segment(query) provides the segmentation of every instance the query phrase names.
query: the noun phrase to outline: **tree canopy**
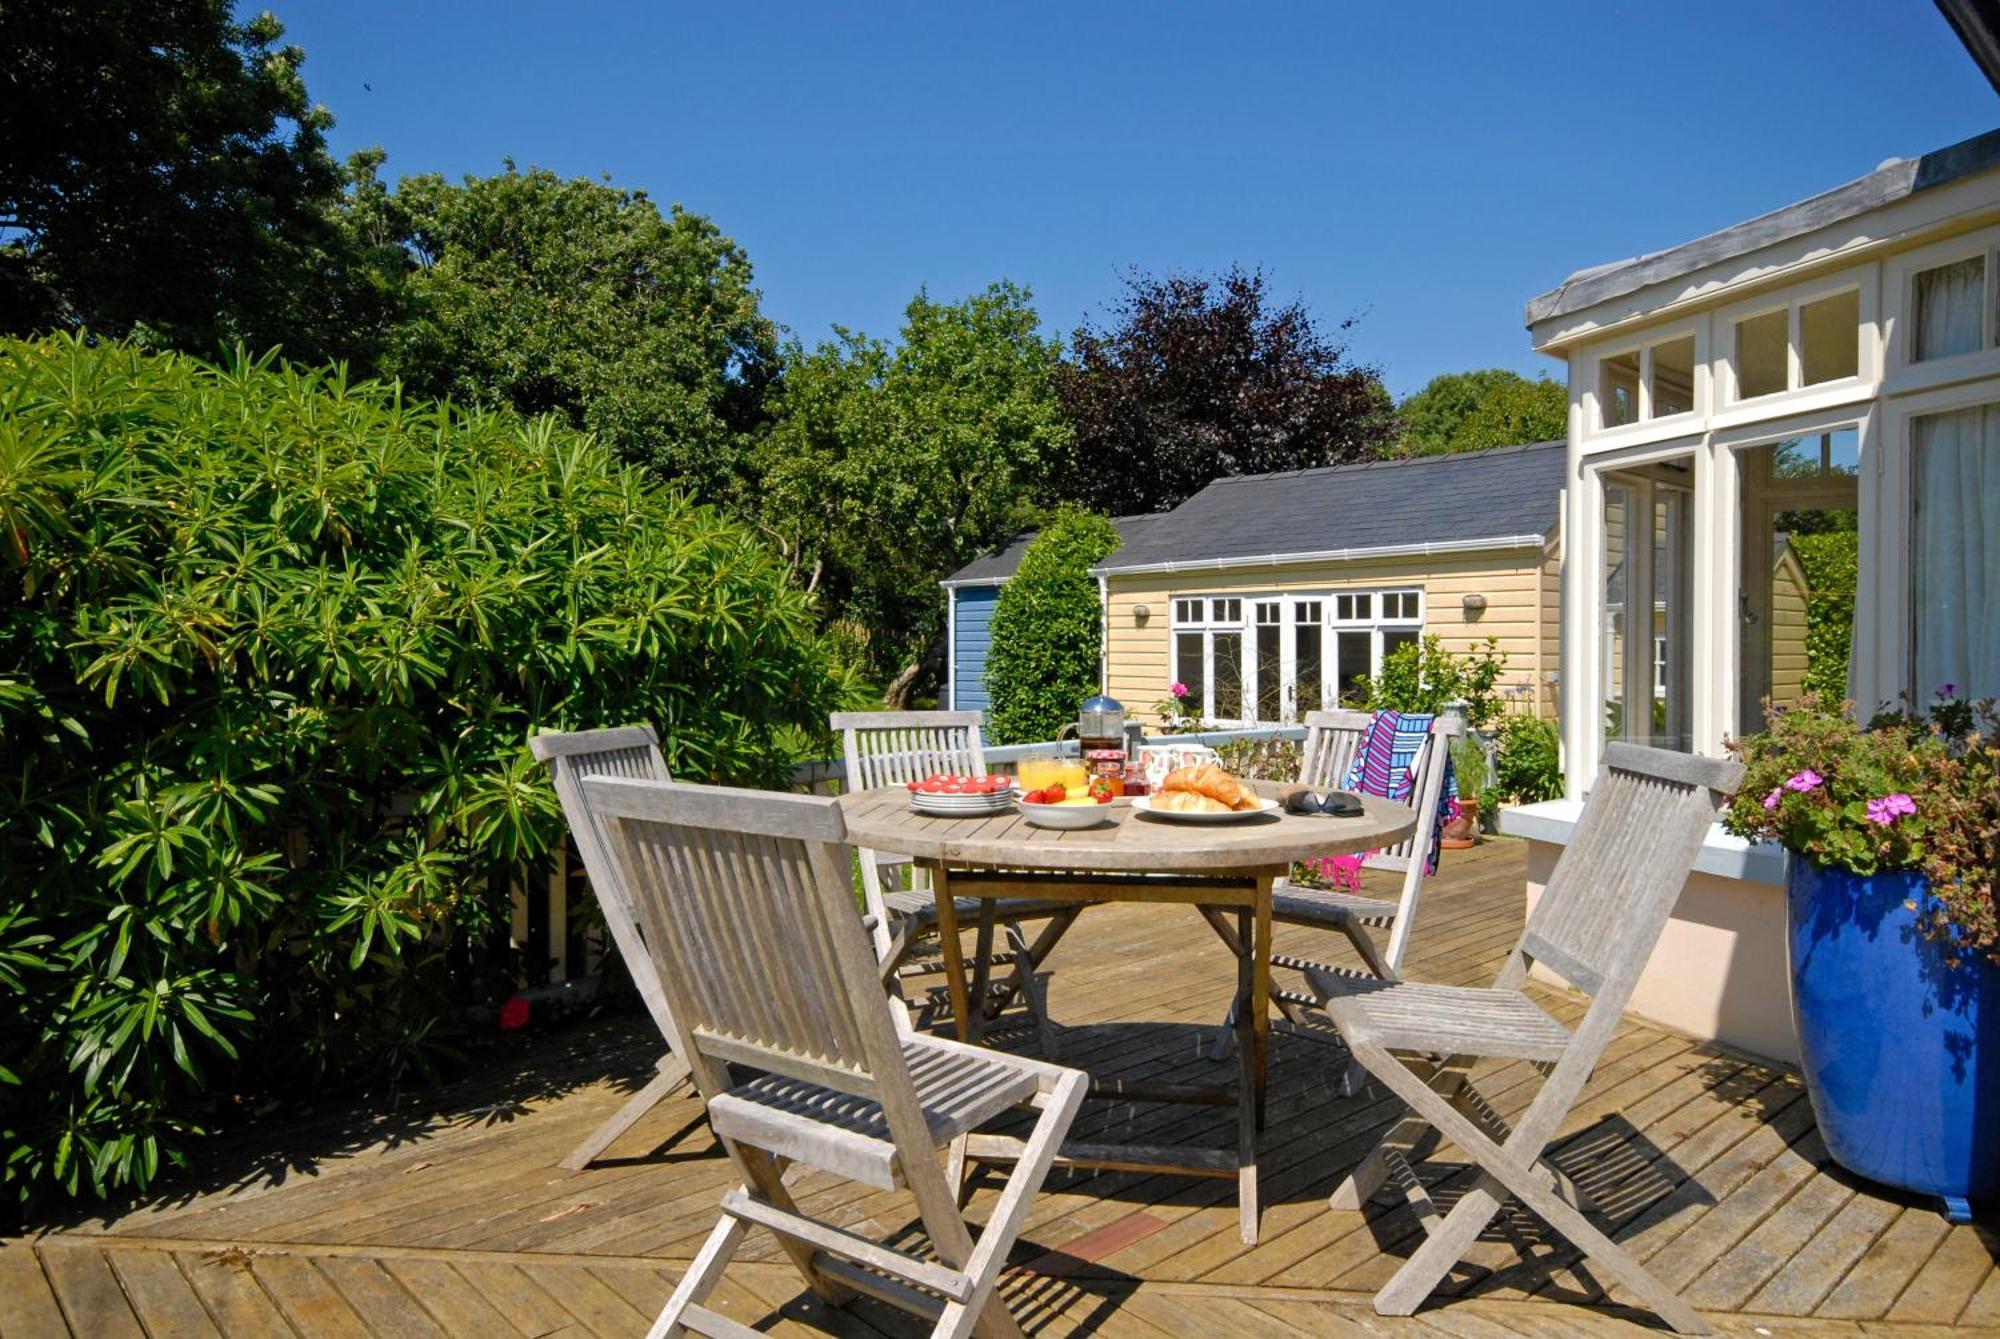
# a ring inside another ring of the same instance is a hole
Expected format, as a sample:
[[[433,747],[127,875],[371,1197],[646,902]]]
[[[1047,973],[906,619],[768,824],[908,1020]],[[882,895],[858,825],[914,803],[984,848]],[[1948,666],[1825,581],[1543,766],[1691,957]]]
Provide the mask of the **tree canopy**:
[[[1218,277],[1132,274],[1109,327],[1079,327],[1054,384],[1076,440],[1059,494],[1082,505],[1112,514],[1170,509],[1218,477],[1326,465],[1373,457],[1393,440],[1392,405],[1375,369],[1351,362],[1343,336],[1354,322],[1345,320],[1331,332],[1321,329],[1301,303],[1274,304],[1262,273],[1233,269]]]
[[[1511,370],[1496,368],[1438,375],[1402,402],[1398,410],[1403,435],[1397,449],[1401,455],[1426,455],[1476,451],[1516,444],[1564,439],[1567,435],[1568,396],[1564,386],[1545,377],[1530,380]]]
[[[345,217],[356,248],[398,248],[410,258],[382,355],[382,370],[401,377],[415,392],[479,404],[505,404],[529,415],[552,412],[596,434],[622,456],[713,500],[728,494],[751,438],[764,422],[764,397],[777,368],[777,330],[761,311],[748,257],[710,219],[675,206],[665,215],[644,192],[508,164],[501,174],[450,183],[436,174],[404,177],[391,193],[374,176],[375,159],[361,159]]]
[[[991,648],[984,673],[991,701],[987,728],[994,743],[1004,744],[1053,739],[1064,723],[1075,720],[1078,704],[1097,691],[1103,632],[1096,581],[1089,569],[1118,549],[1121,536],[1108,518],[1065,505],[1047,520],[1024,554],[1013,576],[1002,586],[991,619]]]
[[[236,339],[261,349],[282,343],[290,356],[312,362],[357,353],[376,324],[375,287],[334,221],[342,175],[324,146],[331,115],[307,98],[299,47],[279,44],[284,28],[267,13],[239,24],[227,0],[36,0],[0,6],[0,235],[0,329],[15,332],[80,327],[210,354]]]
[[[1030,520],[1045,475],[1067,448],[1069,434],[1049,388],[1058,348],[1043,336],[1027,290],[1001,282],[956,303],[938,303],[922,292],[909,303],[897,345],[848,331],[814,349],[788,346],[785,378],[772,406],[776,423],[756,455],[743,503],[790,558],[802,584],[867,630],[869,667],[891,678],[889,700],[905,702],[919,679],[941,669],[944,634],[938,581]]]

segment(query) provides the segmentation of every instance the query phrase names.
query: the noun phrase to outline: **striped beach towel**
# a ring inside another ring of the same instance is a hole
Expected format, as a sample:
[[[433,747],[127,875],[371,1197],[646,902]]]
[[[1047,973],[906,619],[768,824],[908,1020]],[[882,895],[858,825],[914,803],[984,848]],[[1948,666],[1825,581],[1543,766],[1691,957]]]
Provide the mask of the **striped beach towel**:
[[[1378,713],[1364,734],[1342,788],[1380,796],[1400,803],[1408,800],[1415,786],[1414,765],[1435,720],[1433,713],[1405,713],[1387,710]],[[1436,872],[1443,826],[1459,816],[1458,789],[1451,758],[1448,753],[1425,866],[1426,875]]]

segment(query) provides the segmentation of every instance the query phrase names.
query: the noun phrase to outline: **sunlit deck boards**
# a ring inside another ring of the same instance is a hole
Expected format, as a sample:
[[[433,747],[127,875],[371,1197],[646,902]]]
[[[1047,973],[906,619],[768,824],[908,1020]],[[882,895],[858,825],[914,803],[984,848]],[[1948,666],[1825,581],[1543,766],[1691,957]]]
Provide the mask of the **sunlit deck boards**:
[[[215,1188],[196,1188],[27,1246],[0,1246],[0,1339],[42,1334],[638,1335],[711,1224],[728,1175],[685,1097],[664,1103],[586,1173],[562,1173],[554,1163],[650,1074],[657,1045],[635,1017],[550,1042],[518,1070],[411,1097],[404,1110],[288,1127],[275,1146],[210,1149]],[[1903,1323],[2000,1328],[2000,1233],[1948,1225],[1931,1209],[1830,1174],[1795,1075],[1628,1020],[1567,1127],[1560,1159],[1618,1224],[1615,1235],[1729,1333],[1856,1335],[1897,1331]],[[1556,1303],[1600,1294],[1525,1218],[1493,1231],[1450,1286],[1461,1298],[1398,1322],[1374,1317],[1367,1300],[1413,1246],[1418,1224],[1407,1209],[1372,1206],[1367,1216],[1326,1212],[1323,1197],[1393,1113],[1383,1099],[1338,1100],[1319,1046],[1276,1038],[1260,1245],[1240,1245],[1227,1183],[1130,1174],[1052,1175],[1023,1236],[1007,1291],[1024,1323],[1042,1334],[1181,1335],[1492,1335],[1642,1332],[1612,1303],[1584,1310]],[[1227,1003],[1234,967],[1196,917],[1156,906],[1092,910],[1053,957],[1052,1015],[1069,1026],[1064,1057],[1155,1081],[1197,1081],[1212,1070],[1199,1045]],[[1483,984],[1518,933],[1525,862],[1516,843],[1451,854],[1428,890],[1409,965],[1417,979]],[[1199,1140],[1226,1147],[1233,1117],[1225,1108],[1089,1106],[1076,1137],[1115,1126],[1122,1141]],[[716,1305],[735,1318],[796,1335],[798,1283],[767,1238],[745,1248],[766,1263],[743,1270]],[[813,1212],[887,1234],[914,1218],[906,1199],[805,1179]],[[901,1315],[865,1305],[835,1318],[836,1332],[857,1337],[913,1332]],[[1495,1065],[1482,1088],[1521,1101],[1531,1070]],[[1461,1170],[1430,1190],[1445,1202],[1468,1180]],[[1566,1022],[1576,1010],[1550,993],[1542,998]],[[596,1078],[609,1065],[625,1087]]]

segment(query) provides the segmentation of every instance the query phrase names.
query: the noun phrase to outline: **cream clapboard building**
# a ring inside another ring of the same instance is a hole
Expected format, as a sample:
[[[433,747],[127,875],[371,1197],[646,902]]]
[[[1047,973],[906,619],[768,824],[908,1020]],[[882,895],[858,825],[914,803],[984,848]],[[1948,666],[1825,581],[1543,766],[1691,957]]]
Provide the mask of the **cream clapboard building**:
[[[1569,832],[1608,738],[1719,755],[1730,737],[1759,728],[1765,698],[1787,701],[1807,675],[1844,686],[1864,715],[1907,694],[1921,702],[1947,683],[1961,696],[2000,695],[2000,131],[1916,159],[1898,160],[1824,194],[1666,251],[1580,271],[1526,308],[1535,349],[1567,362],[1571,405],[1565,489],[1561,713],[1568,800],[1503,814],[1502,828],[1534,840],[1530,894]],[[1782,856],[1716,832],[1704,853],[1633,1007],[1671,1024],[1784,1059],[1794,1054],[1784,979]],[[1855,593],[1849,635],[1822,637],[1802,654],[1794,630],[1804,617],[1784,596],[1792,547],[1843,533],[1853,536]],[[1652,594],[1658,665],[1630,653],[1632,593]],[[1653,711],[1625,710],[1642,696],[1658,698]]]
[[[1513,709],[1553,716],[1556,709],[1561,557],[1560,491],[1566,463],[1563,443],[1543,443],[1462,456],[1425,457],[1218,480],[1144,529],[1097,569],[1105,611],[1106,690],[1147,721],[1175,681],[1187,686],[1196,715],[1217,726],[1293,722],[1305,711],[1348,699],[1395,648],[1433,632],[1448,650],[1466,654],[1492,638],[1507,658],[1501,686]]]

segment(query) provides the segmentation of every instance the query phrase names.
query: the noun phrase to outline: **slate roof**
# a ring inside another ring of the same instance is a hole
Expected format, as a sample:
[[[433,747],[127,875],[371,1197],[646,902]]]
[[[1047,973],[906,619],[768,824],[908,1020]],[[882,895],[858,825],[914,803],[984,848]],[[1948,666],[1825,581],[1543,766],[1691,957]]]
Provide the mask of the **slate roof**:
[[[1891,159],[1869,174],[1808,199],[1669,249],[1578,270],[1555,288],[1528,301],[1524,315],[1527,326],[1686,275],[1704,267],[1799,236],[2000,165],[2000,130],[1994,130],[1913,159]]]
[[[1096,571],[1107,573],[1168,566],[1241,565],[1317,555],[1333,560],[1357,550],[1419,548],[1430,543],[1457,550],[1549,536],[1556,525],[1566,466],[1566,444],[1559,441],[1500,448],[1476,453],[1407,458],[1218,480],[1169,513],[1154,518]]]
[[[1000,584],[1010,578],[1018,567],[1022,557],[1037,532],[1027,531],[1016,535],[1000,549],[976,559],[946,578],[942,584],[947,586]],[[1118,530],[1124,545],[1128,546],[1153,523],[1164,519],[1170,513],[1150,513],[1113,518],[1113,524]]]

